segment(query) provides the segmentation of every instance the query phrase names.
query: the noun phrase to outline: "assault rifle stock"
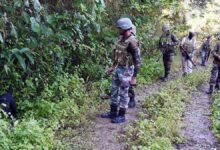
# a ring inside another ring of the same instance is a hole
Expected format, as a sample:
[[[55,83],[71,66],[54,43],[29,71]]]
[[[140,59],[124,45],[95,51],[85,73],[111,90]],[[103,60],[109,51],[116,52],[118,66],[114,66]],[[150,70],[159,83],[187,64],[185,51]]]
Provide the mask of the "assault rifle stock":
[[[194,66],[196,67],[196,65],[192,59],[187,52],[181,45],[180,48],[183,55],[185,55],[186,59],[188,59],[193,65]]]

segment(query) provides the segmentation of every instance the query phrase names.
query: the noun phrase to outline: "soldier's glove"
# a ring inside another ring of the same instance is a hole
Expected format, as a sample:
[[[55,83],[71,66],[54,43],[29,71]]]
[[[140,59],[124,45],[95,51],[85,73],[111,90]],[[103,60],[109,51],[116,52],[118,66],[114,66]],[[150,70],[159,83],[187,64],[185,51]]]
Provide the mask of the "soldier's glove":
[[[131,86],[136,86],[137,85],[137,81],[136,77],[132,77],[131,81],[130,82]]]

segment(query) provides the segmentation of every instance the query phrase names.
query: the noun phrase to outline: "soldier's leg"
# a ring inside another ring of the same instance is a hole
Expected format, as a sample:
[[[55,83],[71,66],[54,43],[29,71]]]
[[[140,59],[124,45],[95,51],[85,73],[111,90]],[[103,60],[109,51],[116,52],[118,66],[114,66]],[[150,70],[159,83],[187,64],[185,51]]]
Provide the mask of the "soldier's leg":
[[[210,86],[208,91],[207,94],[212,94],[214,90],[214,87],[216,83],[218,75],[218,65],[217,64],[213,64],[212,70],[211,71],[211,75],[209,84]]]
[[[119,111],[118,116],[112,119],[112,123],[120,123],[125,122],[125,116],[127,107],[128,109],[128,104],[129,98],[128,93],[129,87],[120,87],[119,94],[120,103],[119,107]]]
[[[191,61],[187,60],[187,73],[192,73],[193,69],[193,65]]]
[[[168,55],[166,67],[166,72],[165,73],[167,79],[170,73],[171,69],[171,67],[173,62],[174,56],[175,55],[171,54],[169,55]]]
[[[111,118],[111,119],[117,116],[119,103],[119,97],[118,99],[119,95],[120,81],[120,79],[119,81],[117,70],[116,71],[113,75],[112,80],[111,95],[110,111],[111,112],[102,113],[101,116],[103,118]]]
[[[202,61],[201,63],[204,67],[205,63],[205,52],[201,51],[201,59]]]
[[[168,79],[168,77],[169,75],[172,62],[172,59],[171,55],[164,55],[164,78],[163,76],[162,81],[167,81]]]
[[[206,65],[207,60],[208,62],[208,52],[205,52],[204,65],[205,67]]]
[[[120,123],[125,122],[125,116],[126,110],[128,107],[129,98],[128,93],[129,88],[132,75],[132,72],[130,76],[126,75],[124,75],[124,72],[120,79],[121,81],[121,83],[119,89],[119,111],[118,116],[112,119],[112,123]]]
[[[130,99],[128,104],[128,108],[134,108],[136,105],[135,98],[135,94],[133,86],[130,85],[128,93],[129,95],[129,99]]]
[[[218,75],[215,87],[216,90],[219,90],[220,88],[219,86],[220,82],[220,66],[218,66]]]
[[[163,80],[165,76],[166,66],[167,59],[165,54],[163,54],[163,61],[164,73],[163,77],[160,78]]]
[[[185,56],[182,56],[182,60],[181,58],[182,62],[182,69],[183,75],[184,77],[187,73],[187,69],[186,71],[187,67],[186,69],[187,63]]]

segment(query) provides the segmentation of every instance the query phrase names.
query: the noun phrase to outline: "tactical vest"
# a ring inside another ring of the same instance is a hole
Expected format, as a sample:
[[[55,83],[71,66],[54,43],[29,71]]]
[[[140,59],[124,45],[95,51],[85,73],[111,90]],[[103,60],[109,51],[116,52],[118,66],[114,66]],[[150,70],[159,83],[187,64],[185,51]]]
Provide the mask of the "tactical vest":
[[[136,40],[134,36],[133,35],[131,36],[127,39],[124,41],[123,42],[120,38],[117,42],[115,46],[114,54],[114,58],[113,58],[115,63],[120,66],[128,66],[133,64],[132,56],[131,53],[128,52],[128,47],[130,42],[134,40]]]
[[[217,42],[216,46],[214,50],[216,54],[220,56],[220,41],[217,41]],[[220,65],[220,60],[218,60],[215,56],[214,58],[214,63]]]
[[[172,42],[172,37],[171,36],[173,35],[170,34],[167,36],[164,34],[162,35],[160,41],[161,39],[160,43],[161,41],[161,45],[163,48],[167,48],[169,44],[170,45]]]
[[[211,47],[210,42],[209,44],[207,40],[204,44],[203,51],[211,51]]]
[[[195,39],[194,38],[190,40],[187,38],[186,39],[186,40],[184,44],[184,47],[187,53],[192,53],[194,49],[194,43]]]

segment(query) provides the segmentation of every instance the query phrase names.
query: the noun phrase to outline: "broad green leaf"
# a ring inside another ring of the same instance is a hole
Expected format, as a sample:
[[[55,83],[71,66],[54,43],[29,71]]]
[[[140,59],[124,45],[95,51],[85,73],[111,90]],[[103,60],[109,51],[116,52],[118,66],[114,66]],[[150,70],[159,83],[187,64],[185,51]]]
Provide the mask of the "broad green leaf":
[[[22,50],[21,48],[19,52],[22,53],[29,52],[29,49],[27,48],[22,48]]]
[[[11,36],[17,39],[18,37],[17,32],[14,25],[12,24],[11,23],[11,27],[10,34]]]
[[[26,52],[25,54],[28,58],[32,65],[33,63],[34,65],[34,58],[32,53],[30,52]]]
[[[41,28],[39,24],[34,17],[32,17],[30,18],[31,24],[31,28],[33,32],[40,33],[41,32]]]
[[[24,12],[23,13],[24,19],[26,23],[29,23],[30,21],[30,17],[28,13]]]
[[[0,42],[3,43],[4,43],[4,39],[2,35],[2,33],[0,33]]]
[[[10,70],[10,68],[6,65],[4,65],[4,69],[7,74]]]
[[[46,19],[47,23],[52,24],[54,24],[52,23],[56,20],[55,19],[52,15],[48,15],[47,17],[46,15]]]
[[[22,56],[16,53],[15,56],[17,59],[19,63],[24,70],[26,70],[26,66],[24,58],[22,58]]]
[[[39,0],[34,0],[34,9],[39,13],[43,8],[40,3]]]

